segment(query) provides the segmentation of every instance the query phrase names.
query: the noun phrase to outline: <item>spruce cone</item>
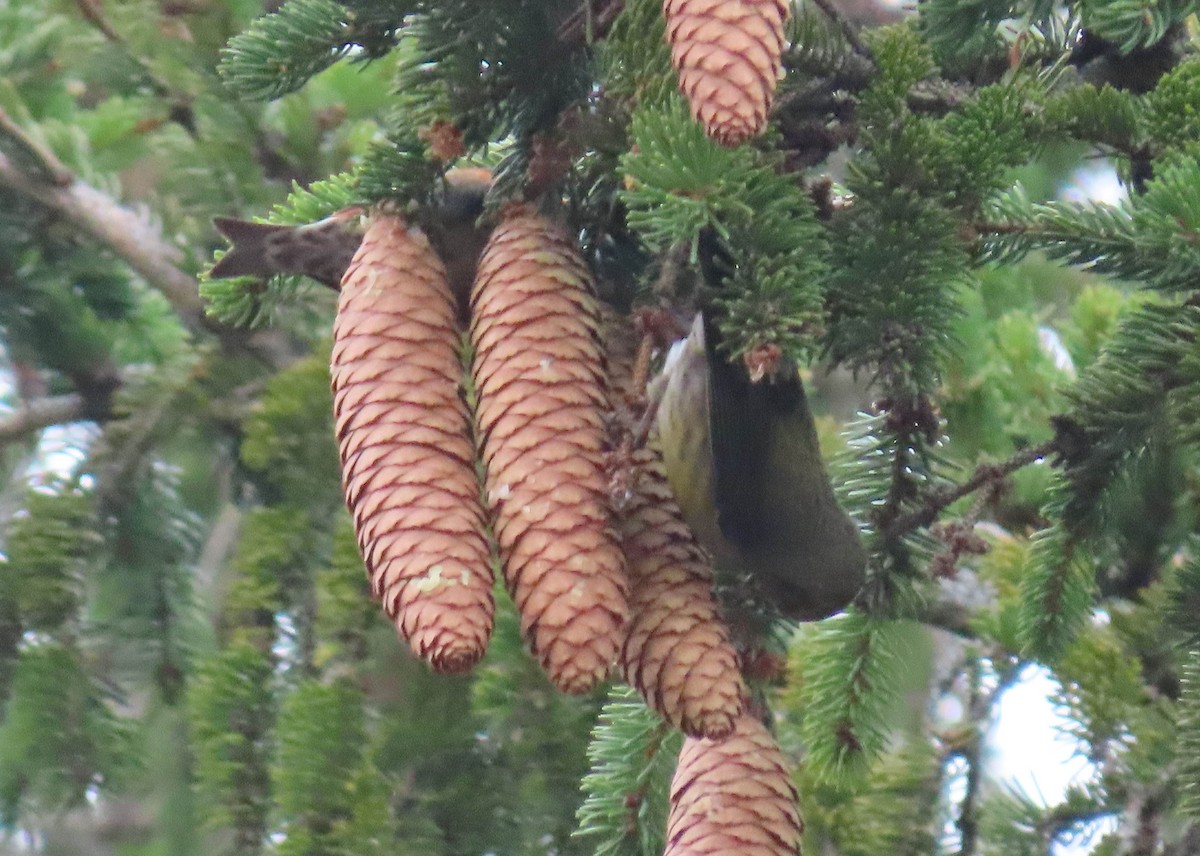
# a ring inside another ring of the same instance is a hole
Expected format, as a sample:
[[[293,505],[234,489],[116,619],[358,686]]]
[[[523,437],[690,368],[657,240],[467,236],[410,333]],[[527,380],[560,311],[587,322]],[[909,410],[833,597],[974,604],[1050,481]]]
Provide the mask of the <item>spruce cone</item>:
[[[656,449],[644,448],[634,452],[634,487],[619,524],[632,586],[631,609],[633,615],[620,660],[626,678],[665,720],[688,735],[715,738],[728,736],[742,708],[746,690],[727,628],[720,617],[713,593],[713,574],[710,562],[695,541],[674,498],[659,455]]]
[[[335,325],[331,370],[345,499],[353,515],[359,546],[367,566],[373,590],[415,653],[440,672],[460,672],[471,668],[484,653],[493,622],[492,576],[468,413],[459,393],[463,372],[457,353],[456,307],[447,283],[445,269],[424,235],[397,216],[381,215],[373,220],[343,279]]]
[[[665,856],[792,856],[799,853],[803,825],[798,811],[796,794],[783,755],[773,738],[758,720],[745,714],[737,719],[733,734],[721,741],[691,738],[685,740],[672,781]]]
[[[781,69],[781,58],[789,9],[787,0],[664,0],[664,12],[673,65],[678,73],[680,88],[688,100],[693,115],[704,127],[708,135],[723,145],[736,146],[759,133],[765,125]]]
[[[481,258],[472,295],[471,339],[475,350],[474,375],[478,399],[477,420],[487,474],[486,486],[507,583],[520,612],[522,634],[552,681],[565,692],[584,693],[606,678],[618,651],[627,615],[627,589],[622,556],[610,526],[604,465],[606,404],[603,361],[597,330],[598,312],[587,270],[569,238],[543,218],[519,206],[495,229]]]

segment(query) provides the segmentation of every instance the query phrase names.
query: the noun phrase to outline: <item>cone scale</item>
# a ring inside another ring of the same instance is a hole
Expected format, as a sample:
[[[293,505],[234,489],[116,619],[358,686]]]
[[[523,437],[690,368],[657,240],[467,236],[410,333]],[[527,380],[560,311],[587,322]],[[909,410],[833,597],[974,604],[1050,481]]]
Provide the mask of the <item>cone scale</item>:
[[[492,575],[468,412],[459,392],[464,375],[457,351],[456,309],[442,264],[423,234],[396,215],[375,216],[343,277],[335,323],[331,371],[344,492],[374,593],[415,653],[440,672],[465,672],[484,654],[493,623]]]
[[[606,678],[617,656],[627,617],[627,586],[623,558],[610,523],[604,464],[606,437],[603,415],[607,412],[603,359],[597,331],[598,310],[586,268],[568,236],[529,209],[521,206],[508,210],[483,251],[473,289],[471,333],[477,403],[476,420],[486,472],[486,489],[506,580],[520,613],[521,633],[552,682],[566,693],[586,693]]]

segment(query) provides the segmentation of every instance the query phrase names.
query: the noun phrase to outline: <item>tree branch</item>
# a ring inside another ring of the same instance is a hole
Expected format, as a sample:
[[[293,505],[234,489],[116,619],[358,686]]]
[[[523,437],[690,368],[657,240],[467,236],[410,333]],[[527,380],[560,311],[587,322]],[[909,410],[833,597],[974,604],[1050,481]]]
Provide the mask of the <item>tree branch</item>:
[[[1027,224],[1012,222],[988,222],[983,221],[972,224],[972,229],[979,234],[1024,234],[1031,231],[1031,227]]]
[[[616,18],[624,7],[624,0],[602,0],[597,8],[596,0],[585,0],[584,4],[563,21],[556,34],[558,41],[569,46],[587,44],[605,36]]]
[[[957,694],[955,687],[961,677],[965,682],[962,715],[956,723],[940,730],[938,736],[943,748],[943,763],[957,756],[965,765],[963,794],[957,801],[958,812],[954,820],[960,838],[957,856],[977,856],[980,842],[980,800],[983,787],[984,743],[986,725],[1000,696],[1020,678],[1021,664],[1014,660],[1008,668],[1001,668],[997,658],[1009,657],[999,650],[981,651],[978,645],[965,646],[962,659],[951,667],[946,679],[939,687],[935,699],[948,694]],[[997,681],[994,686],[986,687],[983,680],[983,662],[986,657],[996,666]]]
[[[1051,440],[1042,444],[1021,450],[1005,461],[995,464],[982,464],[977,467],[971,477],[962,483],[931,492],[927,497],[923,506],[896,518],[888,525],[884,534],[890,540],[896,539],[916,529],[930,525],[945,508],[962,498],[985,486],[1007,477],[1016,471],[1051,454],[1056,449],[1056,440]]]
[[[20,406],[10,414],[0,419],[0,447],[23,438],[31,434],[54,425],[78,421],[84,418],[87,408],[87,403],[84,397],[76,392],[64,395],[42,398],[28,402]]]
[[[25,155],[30,164],[39,172],[39,177],[58,186],[64,186],[70,183],[73,177],[69,169],[59,160],[55,154],[40,141],[33,138],[20,127],[3,108],[0,108],[0,133],[9,138]]]
[[[972,610],[960,602],[947,598],[939,598],[923,603],[914,619],[929,627],[944,631],[966,640],[979,640],[979,633],[970,625],[974,614]]]
[[[1107,806],[1098,806],[1086,809],[1075,809],[1067,805],[1060,805],[1048,810],[1044,822],[1039,828],[1039,832],[1048,847],[1060,839],[1066,832],[1115,815],[1120,809]]]
[[[30,157],[32,169],[26,168],[0,152],[0,188],[7,189],[49,210],[92,239],[106,246],[152,287],[164,295],[189,331],[215,333],[226,346],[250,352],[278,368],[288,364],[296,358],[284,335],[271,331],[247,332],[226,327],[205,314],[197,279],[177,266],[183,258],[182,251],[164,239],[158,227],[145,216],[74,176],[47,150],[8,117],[0,118],[0,134],[14,141]]]
[[[106,245],[152,286],[164,294],[189,329],[196,331],[209,326],[204,317],[196,280],[178,268],[175,263],[183,258],[181,251],[164,240],[156,228],[144,218],[83,181],[62,174],[47,165],[47,174],[59,174],[64,183],[41,181],[24,172],[8,157],[0,153],[0,185],[52,211],[92,238]]]
[[[135,53],[128,40],[117,31],[105,16],[100,0],[75,0],[75,4],[84,19],[90,23],[108,42],[123,51],[125,55],[140,71],[145,81],[157,96],[167,101],[170,106],[169,118],[176,122],[192,136],[196,137],[196,122],[191,106],[193,96],[175,89],[154,71],[152,64],[146,58]]]
[[[968,736],[959,753],[967,766],[965,791],[959,803],[959,812],[956,824],[960,834],[960,844],[958,856],[975,856],[978,847],[979,827],[979,794],[982,781],[982,765],[983,743],[982,725],[986,720],[995,697],[995,693],[985,693],[982,689],[981,663],[978,656],[971,658],[968,668],[968,694],[965,717],[968,724]]]
[[[870,59],[871,55],[859,35],[857,27],[853,24],[831,0],[813,0],[814,5],[832,22],[840,29],[844,37],[857,54],[866,58]]]

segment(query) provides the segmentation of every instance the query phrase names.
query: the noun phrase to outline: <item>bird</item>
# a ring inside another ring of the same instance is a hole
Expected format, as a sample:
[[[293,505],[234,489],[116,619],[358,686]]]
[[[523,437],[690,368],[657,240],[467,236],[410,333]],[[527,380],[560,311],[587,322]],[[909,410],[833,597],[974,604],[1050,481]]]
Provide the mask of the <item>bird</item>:
[[[207,273],[210,279],[252,276],[265,279],[282,274],[307,276],[336,291],[363,236],[367,211],[360,207],[347,207],[319,221],[298,226],[261,223],[230,217],[214,217],[214,225],[233,245]],[[416,211],[413,221],[421,227],[446,266],[448,279],[463,314],[465,310],[476,265],[489,233],[478,223],[493,176],[488,169],[473,167],[459,167],[447,171],[430,205]]]
[[[362,230],[359,223],[364,213],[363,208],[351,207],[337,212],[317,222],[297,226],[262,223],[230,217],[217,217],[212,221],[220,233],[232,242],[232,247],[209,269],[208,278],[215,279],[253,276],[265,279],[280,274],[304,275],[336,290],[362,238]]]
[[[822,459],[811,409],[796,365],[785,360],[780,370],[754,381],[742,361],[730,362],[720,347],[720,334],[709,311],[698,312],[686,337],[674,345],[648,391],[648,399],[657,403],[650,435],[657,438],[668,479],[685,520],[702,546],[713,556],[720,577],[736,585],[749,584],[756,600],[773,608],[781,616],[798,621],[820,620],[848,607],[864,582],[867,555],[858,526],[838,503]]]

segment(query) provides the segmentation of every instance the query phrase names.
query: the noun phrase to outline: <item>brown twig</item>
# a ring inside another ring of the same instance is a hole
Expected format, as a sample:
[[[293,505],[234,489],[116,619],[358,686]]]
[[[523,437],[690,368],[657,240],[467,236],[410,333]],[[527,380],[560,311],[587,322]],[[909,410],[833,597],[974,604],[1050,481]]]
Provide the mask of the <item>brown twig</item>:
[[[86,398],[78,393],[69,394],[38,399],[25,403],[4,418],[0,418],[0,447],[19,440],[36,432],[55,425],[73,422],[84,418],[87,408]]]
[[[76,0],[76,5],[82,16],[98,30],[110,42],[124,45],[124,40],[107,20],[99,3],[94,0]]]
[[[896,539],[918,528],[928,526],[951,504],[981,488],[995,483],[1022,468],[1053,453],[1056,447],[1056,440],[1051,440],[1042,444],[1021,450],[1005,461],[995,464],[980,464],[968,480],[960,484],[952,485],[930,493],[921,507],[895,518],[886,528],[885,535],[890,540]]]
[[[148,60],[134,52],[127,39],[113,27],[105,15],[101,4],[95,0],[75,0],[75,4],[81,15],[88,22],[111,44],[121,49],[125,54],[138,68],[142,76],[156,95],[171,104],[170,119],[177,122],[192,136],[196,135],[195,121],[190,106],[194,96],[175,89],[155,72]]]
[[[183,258],[181,251],[164,240],[152,224],[100,191],[81,181],[68,176],[54,184],[37,180],[23,171],[10,159],[0,153],[0,185],[52,211],[89,236],[108,246],[134,270],[164,295],[190,328],[197,329],[205,326],[197,281],[174,265]],[[49,164],[45,171],[55,172]]]
[[[53,152],[42,143],[31,136],[19,125],[11,117],[4,109],[0,107],[0,134],[7,137],[27,154],[29,162],[39,171],[41,177],[58,186],[65,186],[72,181],[72,173],[57,157]]]
[[[1003,481],[993,481],[979,490],[965,515],[958,519],[934,524],[930,532],[943,544],[930,561],[931,575],[935,578],[954,577],[959,561],[964,554],[982,555],[989,549],[986,541],[974,531],[987,506],[993,502],[1002,491]]]
[[[562,23],[556,33],[557,40],[564,45],[571,46],[590,43],[605,36],[615,20],[624,7],[624,0],[599,0],[599,8],[595,8],[598,0],[585,0],[585,2]]]
[[[856,53],[869,59],[871,55],[859,36],[858,30],[851,21],[844,16],[839,8],[830,0],[813,0],[814,5],[832,22],[840,29],[843,35]]]

